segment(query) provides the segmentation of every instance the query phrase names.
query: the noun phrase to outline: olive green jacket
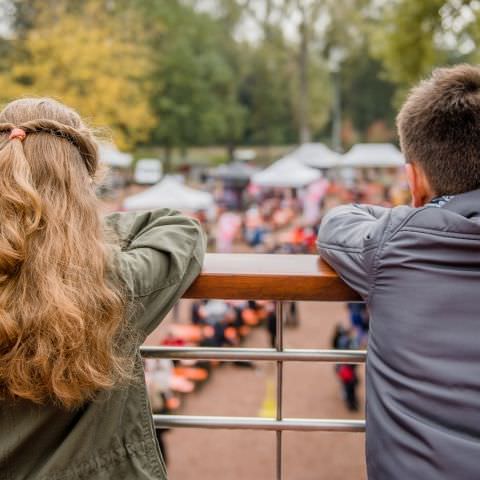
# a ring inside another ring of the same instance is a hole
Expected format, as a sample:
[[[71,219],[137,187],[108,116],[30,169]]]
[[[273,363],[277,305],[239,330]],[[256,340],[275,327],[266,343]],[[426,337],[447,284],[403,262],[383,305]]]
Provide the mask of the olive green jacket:
[[[129,350],[135,353],[135,380],[128,385],[109,392],[103,392],[93,401],[74,411],[66,411],[52,405],[40,406],[21,400],[0,402],[0,480],[7,480],[138,480],[166,479],[167,475],[156,439],[145,387],[142,362],[138,347],[155,328],[200,272],[205,248],[204,238],[198,223],[168,209],[142,213],[116,213],[106,217],[106,225],[119,237],[121,246],[114,254],[114,269],[131,297],[129,318],[136,335],[129,336],[127,340]]]

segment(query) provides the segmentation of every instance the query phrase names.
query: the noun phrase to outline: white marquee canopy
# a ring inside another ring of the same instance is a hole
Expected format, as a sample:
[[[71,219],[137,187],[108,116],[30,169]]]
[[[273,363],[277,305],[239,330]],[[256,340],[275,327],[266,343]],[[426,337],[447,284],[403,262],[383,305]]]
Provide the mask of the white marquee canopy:
[[[99,154],[100,162],[105,165],[113,167],[122,168],[126,168],[130,167],[133,158],[131,154],[124,153],[119,151],[113,144],[109,143],[99,143]]]
[[[126,210],[143,210],[159,208],[169,208],[184,211],[189,211],[206,210],[214,205],[214,201],[213,197],[210,193],[194,189],[184,185],[179,181],[169,176],[165,176],[159,183],[148,189],[138,194],[126,198],[123,205]]]
[[[305,143],[292,152],[289,157],[293,158],[301,163],[310,167],[326,169],[335,167],[339,164],[341,156],[322,143]]]
[[[279,160],[264,170],[254,175],[251,180],[255,185],[267,187],[292,188],[299,188],[308,185],[322,177],[321,172],[317,170],[304,165],[290,156]]]
[[[387,143],[361,143],[353,146],[350,151],[343,156],[340,163],[340,166],[345,167],[356,167],[360,168],[375,167],[398,167],[404,165],[405,161],[402,154],[395,145]]]

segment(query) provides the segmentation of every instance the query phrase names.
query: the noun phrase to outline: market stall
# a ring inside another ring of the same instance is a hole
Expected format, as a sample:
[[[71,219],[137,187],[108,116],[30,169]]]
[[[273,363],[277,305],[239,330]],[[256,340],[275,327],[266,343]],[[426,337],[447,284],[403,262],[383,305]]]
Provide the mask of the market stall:
[[[292,157],[288,156],[274,163],[264,170],[252,176],[252,183],[261,187],[282,188],[300,188],[310,184],[323,177],[320,171],[304,165]]]
[[[240,209],[244,207],[245,200],[244,196],[245,190],[253,175],[257,173],[258,169],[244,162],[236,161],[230,163],[221,165],[209,171],[209,177],[221,183],[221,202],[229,208],[236,209]]]
[[[387,143],[361,143],[353,146],[350,151],[341,157],[340,167],[362,168],[399,167],[404,165],[405,161],[402,154],[395,145]]]
[[[213,197],[210,193],[194,189],[183,184],[177,179],[167,175],[163,180],[154,186],[138,194],[128,197],[124,201],[123,206],[125,210],[145,210],[159,208],[169,208],[184,211],[192,212],[202,210],[207,210],[214,205],[214,201]]]
[[[288,157],[292,158],[305,165],[313,168],[326,169],[335,168],[339,164],[341,157],[340,155],[332,150],[322,143],[305,143],[292,152]]]

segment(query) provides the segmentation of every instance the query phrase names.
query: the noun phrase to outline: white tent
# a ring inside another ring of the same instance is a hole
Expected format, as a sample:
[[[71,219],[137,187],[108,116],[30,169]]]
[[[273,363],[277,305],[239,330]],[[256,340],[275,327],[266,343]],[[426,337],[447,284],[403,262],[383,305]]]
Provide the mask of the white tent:
[[[197,190],[186,186],[170,176],[166,176],[163,180],[154,186],[138,194],[126,198],[123,205],[126,210],[143,210],[159,208],[169,208],[184,211],[191,211],[204,210],[208,209],[214,205],[214,201],[213,197],[210,193]]]
[[[350,151],[343,156],[340,163],[341,167],[396,167],[404,165],[405,161],[403,156],[395,145],[386,143],[365,143],[363,144],[357,144],[352,147]]]
[[[122,168],[127,168],[131,166],[132,160],[132,155],[125,153],[120,152],[113,144],[107,143],[99,143],[99,152],[100,162],[106,165],[113,167]]]
[[[298,188],[308,185],[322,177],[321,172],[306,166],[289,156],[279,160],[264,170],[254,175],[250,181],[258,186],[273,187]]]
[[[302,145],[290,154],[288,157],[292,158],[310,167],[319,168],[331,168],[335,167],[339,164],[341,156],[337,153],[333,151],[325,145],[321,143],[307,143]]]

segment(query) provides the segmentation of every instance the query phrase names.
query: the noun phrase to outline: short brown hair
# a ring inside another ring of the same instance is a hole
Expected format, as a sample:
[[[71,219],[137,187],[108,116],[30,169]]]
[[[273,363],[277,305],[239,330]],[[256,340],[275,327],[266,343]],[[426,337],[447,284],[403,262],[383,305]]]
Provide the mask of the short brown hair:
[[[440,68],[433,71],[431,77],[412,89],[397,118],[397,123],[402,150],[408,162],[416,162],[422,167],[435,193],[441,195],[453,195],[480,188],[480,67],[463,64],[448,68]]]

